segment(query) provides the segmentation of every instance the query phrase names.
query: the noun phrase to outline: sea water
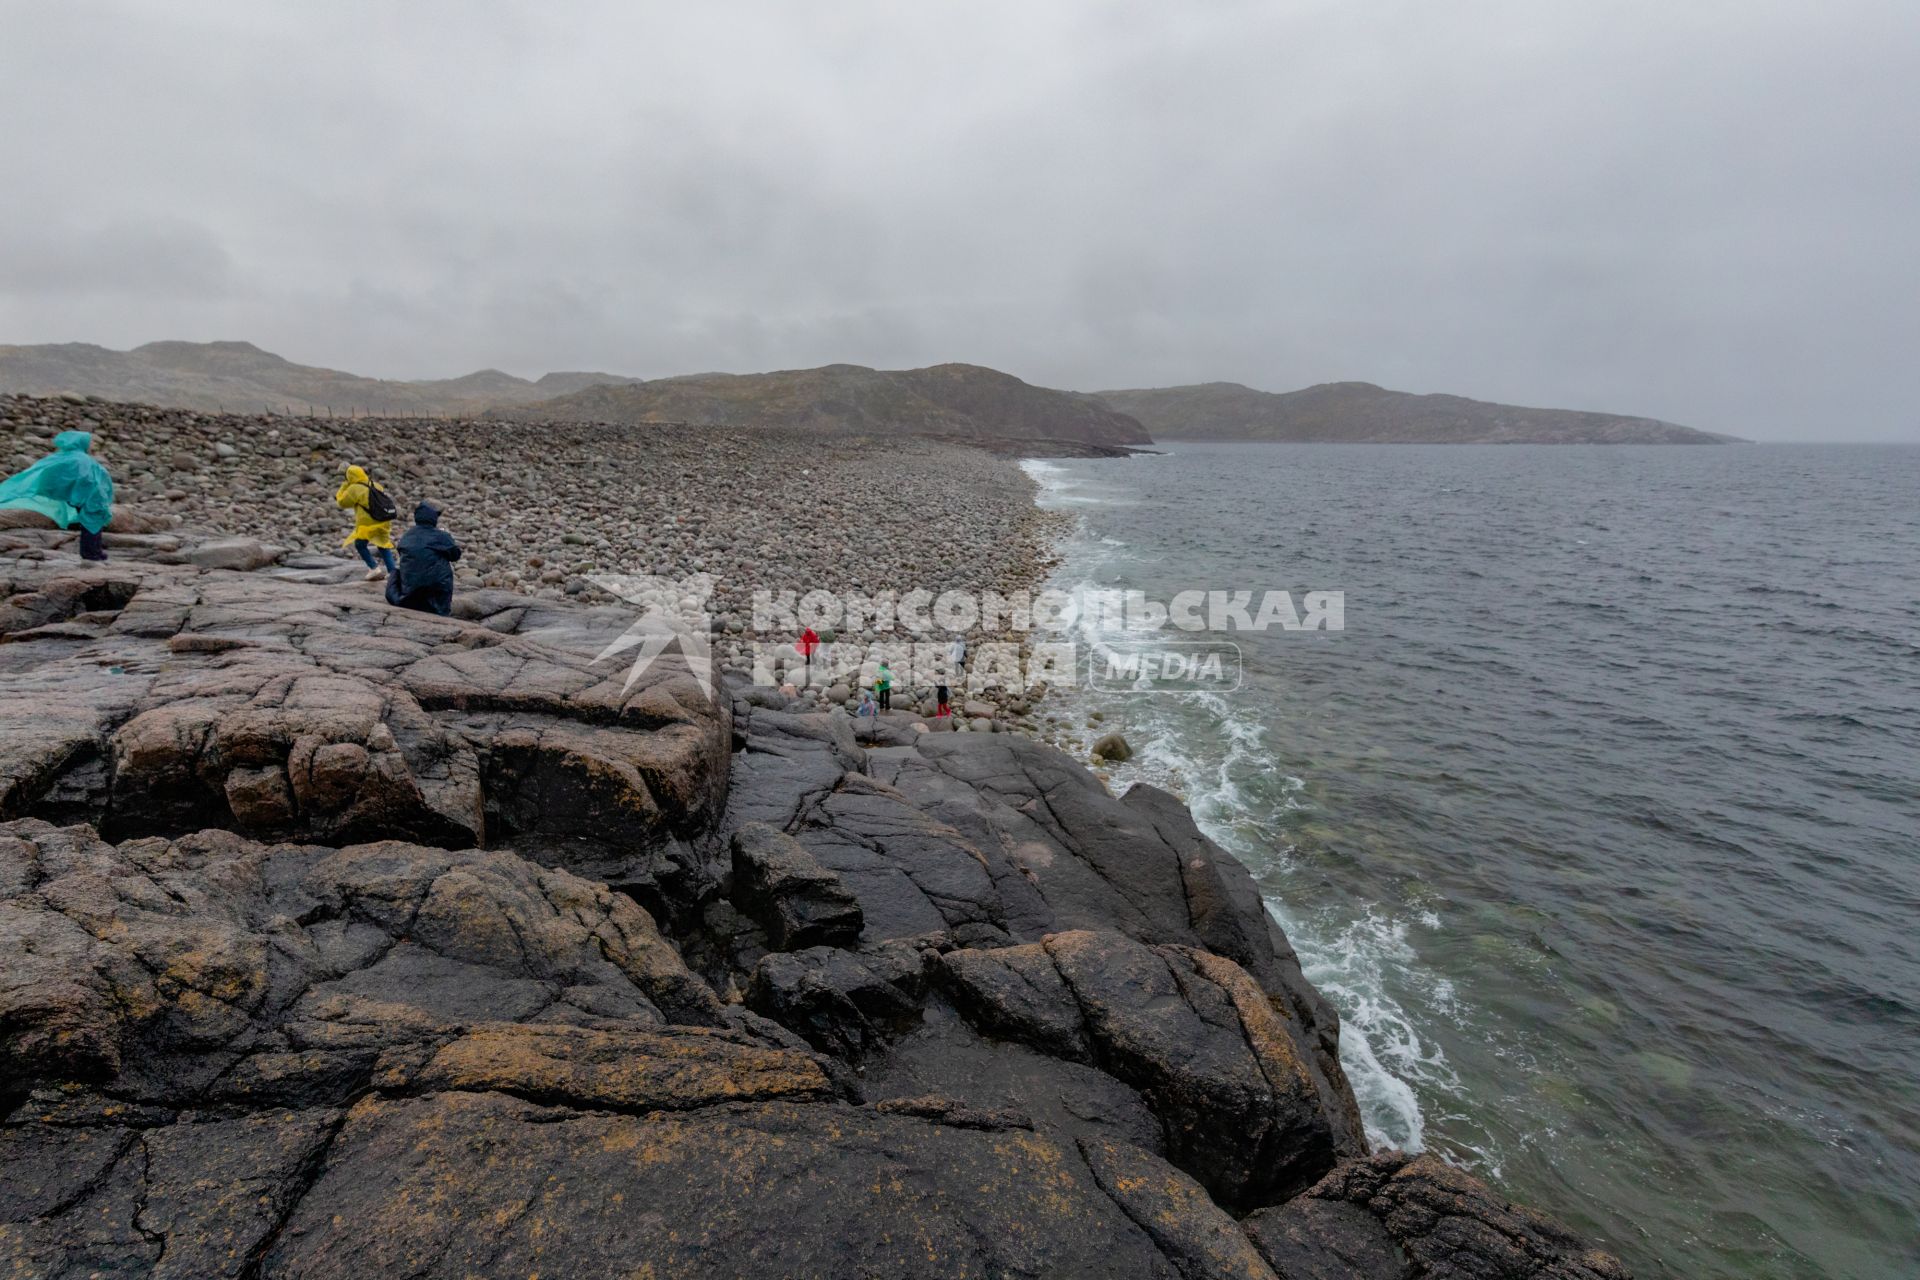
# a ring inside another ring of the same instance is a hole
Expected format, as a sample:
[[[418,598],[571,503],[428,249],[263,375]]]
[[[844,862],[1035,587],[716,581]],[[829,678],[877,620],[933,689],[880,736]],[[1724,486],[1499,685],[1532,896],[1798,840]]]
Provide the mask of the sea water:
[[[1096,710],[1140,752],[1112,775],[1116,790],[1143,779],[1186,796],[1206,832],[1248,864],[1315,982],[1343,1015],[1343,1056],[1374,1142],[1440,1153],[1610,1243],[1642,1277],[1895,1277],[1920,1275],[1920,447],[1851,446],[1649,447],[1176,445],[1164,456],[1028,464],[1046,505],[1078,516],[1053,587],[1139,589],[1161,600],[1193,588],[1344,592],[1344,630],[1238,634],[1244,677],[1237,690],[1180,694],[1076,691],[1051,701],[1078,728]]]

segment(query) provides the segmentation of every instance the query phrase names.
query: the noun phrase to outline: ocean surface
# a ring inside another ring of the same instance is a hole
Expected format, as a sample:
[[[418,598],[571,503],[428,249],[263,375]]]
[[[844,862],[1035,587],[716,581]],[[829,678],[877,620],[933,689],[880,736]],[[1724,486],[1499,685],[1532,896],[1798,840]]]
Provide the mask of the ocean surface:
[[[1248,863],[1315,981],[1344,1015],[1343,1054],[1375,1141],[1440,1152],[1611,1244],[1640,1276],[1876,1280],[1920,1276],[1920,448],[1859,446],[1645,447],[1172,445],[1166,456],[1028,464],[1047,505],[1079,517],[1054,585],[1137,588],[1163,601],[1182,589],[1343,590],[1345,631],[1240,633],[1245,683],[1231,693],[1074,692],[1064,705],[1077,718],[1096,707],[1142,754],[1114,772],[1116,789],[1143,777],[1185,795],[1209,834]]]

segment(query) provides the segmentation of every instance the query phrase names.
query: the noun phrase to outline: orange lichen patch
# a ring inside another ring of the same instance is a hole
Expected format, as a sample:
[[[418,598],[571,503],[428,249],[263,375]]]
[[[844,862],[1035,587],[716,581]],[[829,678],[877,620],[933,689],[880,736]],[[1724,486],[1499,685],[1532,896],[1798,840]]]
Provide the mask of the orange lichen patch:
[[[687,1110],[724,1102],[825,1097],[831,1090],[826,1074],[811,1057],[789,1051],[740,1045],[701,1030],[676,1028],[658,1033],[541,1025],[487,1024],[444,1047],[407,1081],[412,1089],[498,1090],[538,1100],[621,1110]]]
[[[1194,1180],[1139,1148],[1106,1140],[1082,1139],[1079,1146],[1100,1187],[1146,1232],[1165,1255],[1198,1263],[1191,1270],[1211,1276],[1242,1277],[1246,1280],[1275,1280],[1274,1272],[1239,1227]]]
[[[1094,1252],[1109,1259],[1116,1274],[1146,1274],[1155,1250],[1068,1148],[1023,1130],[991,1132],[821,1100],[731,1103],[695,1112],[630,1115],[541,1106],[495,1093],[443,1093],[358,1106],[329,1153],[327,1171],[288,1226],[274,1274],[391,1274],[612,1275],[875,1275],[932,1277],[1059,1274]],[[366,1208],[346,1226],[310,1232],[343,1202]]]
[[[1275,1011],[1273,1002],[1239,964],[1208,952],[1189,950],[1195,969],[1228,993],[1241,1020],[1250,1045],[1270,1082],[1279,1090],[1289,1090],[1299,1097],[1313,1097],[1316,1087],[1285,1022]]]

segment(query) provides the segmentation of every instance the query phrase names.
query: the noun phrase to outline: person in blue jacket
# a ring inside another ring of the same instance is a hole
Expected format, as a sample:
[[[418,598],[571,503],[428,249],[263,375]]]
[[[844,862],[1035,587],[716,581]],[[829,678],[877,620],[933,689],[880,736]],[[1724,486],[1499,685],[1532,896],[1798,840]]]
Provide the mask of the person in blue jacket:
[[[54,437],[54,452],[0,483],[0,508],[32,510],[51,518],[60,528],[80,528],[80,554],[87,560],[106,560],[101,534],[111,519],[114,485],[106,468],[89,454],[93,435],[84,431],[63,431]]]
[[[414,509],[414,524],[397,542],[398,572],[389,576],[385,593],[388,602],[396,606],[445,616],[450,613],[454,584],[453,563],[461,558],[461,548],[449,534],[439,528],[440,509],[429,502],[422,502]]]

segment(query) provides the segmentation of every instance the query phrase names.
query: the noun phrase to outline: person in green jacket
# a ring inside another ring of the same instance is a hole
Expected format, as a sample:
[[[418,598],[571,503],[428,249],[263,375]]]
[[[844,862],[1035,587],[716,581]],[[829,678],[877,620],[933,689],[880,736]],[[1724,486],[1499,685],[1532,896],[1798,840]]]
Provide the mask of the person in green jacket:
[[[54,438],[54,452],[0,483],[0,508],[36,511],[50,518],[61,528],[80,528],[80,553],[85,560],[106,561],[101,533],[112,518],[114,484],[105,466],[90,455],[91,433],[83,431],[63,431]]]
[[[878,665],[874,687],[880,711],[891,710],[891,700],[892,673],[888,663],[883,659]]]

